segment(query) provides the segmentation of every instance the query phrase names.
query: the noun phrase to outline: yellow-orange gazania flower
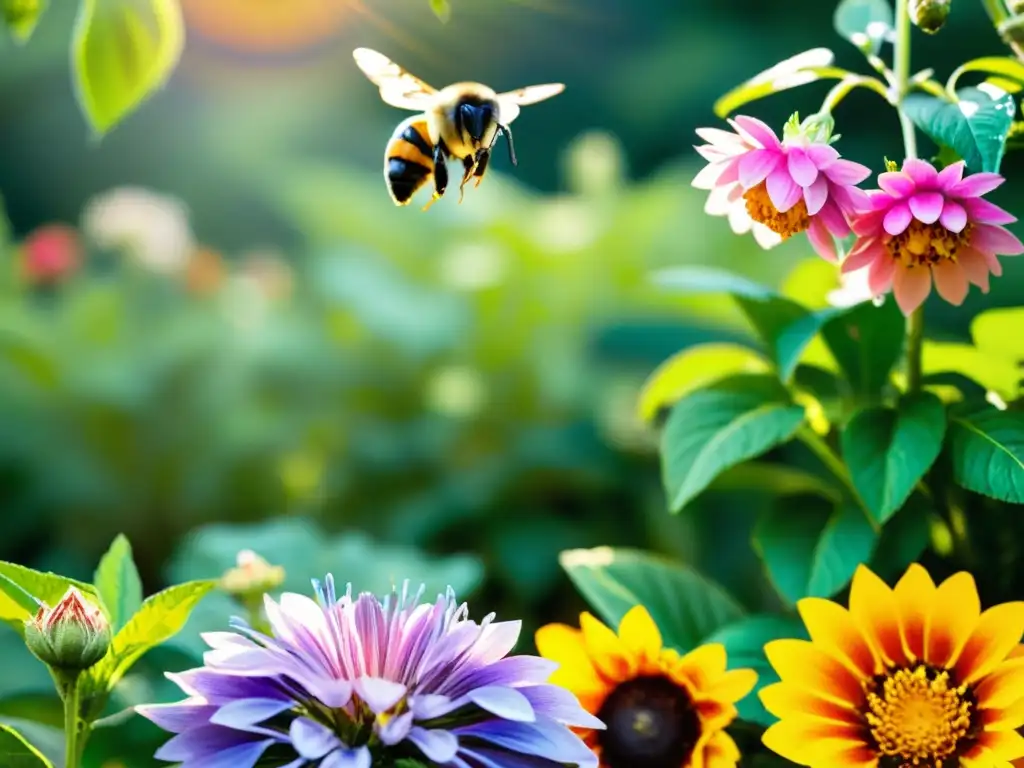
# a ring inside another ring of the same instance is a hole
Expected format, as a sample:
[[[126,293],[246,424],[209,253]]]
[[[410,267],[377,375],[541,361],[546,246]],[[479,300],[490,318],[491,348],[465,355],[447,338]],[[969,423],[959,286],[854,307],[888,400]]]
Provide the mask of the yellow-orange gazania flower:
[[[586,732],[583,737],[600,759],[602,768],[733,768],[739,757],[739,750],[724,729],[737,715],[735,706],[756,684],[757,674],[749,669],[726,671],[726,652],[722,644],[706,644],[683,656],[671,649],[664,649],[659,631],[645,607],[637,606],[624,615],[617,634],[588,613],[581,614],[580,629],[561,624],[546,625],[537,632],[536,641],[540,654],[561,664],[550,681],[575,693],[583,707],[604,722],[607,730]]]
[[[849,610],[827,600],[807,598],[797,604],[812,640],[777,640],[767,644],[764,652],[782,680],[759,693],[767,709],[781,719],[762,736],[766,746],[799,765],[827,768],[899,768],[913,766],[932,768],[1006,768],[1011,761],[1024,756],[1024,739],[1015,729],[1024,725],[1024,658],[1013,654],[1024,632],[1024,602],[997,605],[982,613],[975,583],[971,575],[961,571],[936,586],[924,568],[914,564],[892,590],[865,566],[859,567],[852,581]]]

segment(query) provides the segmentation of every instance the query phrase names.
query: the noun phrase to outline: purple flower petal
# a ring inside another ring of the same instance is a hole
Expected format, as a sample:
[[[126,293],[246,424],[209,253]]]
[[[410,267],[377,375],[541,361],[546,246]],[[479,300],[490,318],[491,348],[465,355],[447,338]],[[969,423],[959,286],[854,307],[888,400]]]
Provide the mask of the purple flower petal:
[[[220,673],[206,668],[198,668],[178,673],[168,673],[166,676],[189,694],[203,697],[211,704],[222,704],[240,698],[275,698],[291,701],[291,697],[287,696],[276,681],[270,678],[248,677]]]
[[[784,213],[790,210],[802,196],[802,189],[796,184],[788,173],[788,169],[780,167],[767,176],[766,188],[769,198],[776,209],[780,213]]]
[[[968,220],[967,212],[963,206],[952,200],[946,199],[944,203],[941,215],[939,220],[941,225],[950,232],[958,233],[962,231],[966,225]]]
[[[807,187],[814,183],[818,176],[818,168],[802,149],[795,147],[789,150],[787,160],[787,165],[789,173],[793,180],[801,187]]]
[[[878,185],[883,191],[896,198],[900,198],[910,196],[916,189],[916,185],[914,181],[908,174],[902,172],[894,171],[892,172],[884,172],[878,176]]]
[[[262,722],[292,708],[292,702],[270,699],[239,699],[221,706],[210,719],[211,723],[241,730]]]
[[[374,677],[363,677],[355,682],[355,691],[359,696],[375,714],[381,714],[393,708],[406,694],[408,689],[405,685]]]
[[[185,731],[197,729],[208,724],[212,715],[218,710],[218,706],[205,703],[201,698],[178,703],[136,706],[135,711],[161,728],[172,733],[181,733]]]
[[[413,712],[407,712],[399,716],[390,718],[386,723],[377,727],[377,733],[382,743],[389,746],[397,744],[407,738],[413,725],[414,720],[414,716]]]
[[[980,251],[1000,255],[1018,255],[1024,252],[1024,246],[1018,238],[1003,227],[979,224],[974,228],[970,246]]]
[[[739,163],[739,182],[746,190],[761,183],[782,161],[783,155],[775,151],[764,149],[755,149],[742,156]]]
[[[938,179],[938,174],[934,167],[928,162],[914,158],[909,158],[904,161],[902,168],[902,172],[908,175],[914,182],[918,189],[928,189],[933,188],[937,185]]]
[[[939,218],[943,209],[944,198],[942,194],[937,192],[918,192],[909,199],[909,207],[911,212],[915,218],[925,224],[934,224]]]
[[[999,187],[1006,179],[997,173],[981,172],[969,176],[958,183],[951,185],[948,189],[948,195],[962,198],[979,197],[988,193]]]
[[[513,751],[540,756],[560,763],[582,763],[593,759],[593,754],[582,742],[563,727],[545,718],[539,718],[535,723],[524,723],[495,720],[491,720],[455,729],[456,734],[488,742]]]
[[[565,764],[553,762],[542,757],[530,755],[520,755],[502,750],[482,748],[483,747],[472,748],[462,747],[459,754],[471,759],[472,763],[463,761],[453,764],[459,768],[564,768]]]
[[[899,202],[890,208],[883,220],[883,228],[889,234],[894,236],[902,233],[909,225],[913,219],[913,215],[907,202]]]
[[[430,730],[419,727],[413,727],[410,732],[409,739],[430,761],[438,763],[445,763],[452,759],[457,753],[459,748],[459,741],[456,735],[448,731],[438,730]]]
[[[272,739],[233,746],[213,754],[187,760],[182,763],[180,768],[253,768],[262,756],[268,747],[276,742]]]
[[[533,708],[528,699],[516,689],[499,686],[490,686],[477,689],[468,693],[465,698],[487,712],[504,719],[523,722],[533,722],[536,718]]]
[[[291,724],[289,733],[292,744],[297,752],[302,756],[311,759],[321,758],[334,750],[344,746],[338,736],[331,730],[325,726],[308,718],[302,717],[295,719]]]
[[[569,691],[561,687],[553,685],[535,685],[518,689],[521,694],[529,701],[535,713],[570,726],[604,730],[606,725],[600,720],[582,709],[576,697]]]
[[[809,216],[814,216],[821,210],[828,198],[829,187],[827,177],[823,175],[818,175],[814,181],[809,185],[804,185],[803,194]]]
[[[366,747],[355,749],[340,749],[331,753],[319,763],[319,768],[371,768],[372,764],[372,758],[370,752]]]
[[[265,739],[259,739],[250,734],[214,725],[209,725],[176,735],[164,744],[154,755],[158,759],[173,762],[182,762],[210,758],[223,751],[243,745],[250,745],[254,743],[262,743],[265,750],[268,745]]]
[[[776,149],[781,147],[781,143],[775,133],[767,124],[753,117],[738,115],[730,122],[741,131],[746,133],[763,147],[769,149]]]

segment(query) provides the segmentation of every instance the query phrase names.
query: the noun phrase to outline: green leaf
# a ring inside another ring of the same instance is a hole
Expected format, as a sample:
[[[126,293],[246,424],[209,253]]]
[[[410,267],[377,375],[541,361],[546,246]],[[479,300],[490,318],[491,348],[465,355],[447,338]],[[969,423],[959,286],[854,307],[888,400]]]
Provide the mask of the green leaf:
[[[751,615],[720,628],[706,639],[705,643],[721,643],[726,649],[729,669],[752,668],[758,675],[758,681],[754,690],[737,704],[740,719],[766,726],[773,724],[777,719],[765,710],[756,692],[762,688],[780,681],[779,677],[765,656],[763,648],[768,642],[778,639],[809,639],[803,623],[795,618],[770,615]]]
[[[1016,368],[1016,380],[1018,384],[1024,376],[1024,336],[1018,333],[1008,333],[1006,329],[1011,329],[1024,327],[1024,306],[1011,308],[999,308],[986,310],[975,317],[971,324],[971,335],[977,348],[987,354],[1008,362]]]
[[[642,420],[653,421],[663,409],[670,407],[681,398],[696,388],[733,374],[744,372],[756,373],[768,371],[769,366],[762,356],[751,348],[731,343],[708,343],[693,346],[678,353],[664,362],[651,374],[641,391],[638,402],[638,410]]]
[[[893,32],[894,22],[894,14],[891,4],[886,0],[841,0],[834,13],[833,23],[838,34],[848,40],[860,50],[877,55],[882,45]]]
[[[94,576],[95,586],[109,615],[112,631],[116,633],[132,617],[142,604],[143,598],[141,581],[133,560],[131,546],[124,534],[119,534],[101,560]]]
[[[875,398],[888,382],[890,372],[902,354],[905,321],[895,302],[888,299],[882,306],[876,306],[870,301],[857,305],[834,317],[827,319],[822,326],[822,334],[840,369],[846,376],[855,393],[866,398]]]
[[[709,635],[723,626],[740,618],[744,613],[741,607],[722,587],[685,565],[640,550],[599,548],[568,550],[561,554],[560,561],[573,583],[603,621],[616,630],[624,615],[636,605],[644,605],[661,631],[665,644],[684,652],[701,645]]]
[[[1024,504],[1024,413],[986,409],[950,417],[949,444],[955,482],[968,490],[1010,503]]]
[[[958,102],[952,103],[929,95],[913,94],[905,99],[905,110],[916,126],[940,146],[948,146],[963,158],[969,171],[998,172],[1006,142],[1016,111],[1016,105],[1012,95],[985,83],[981,87],[963,89],[957,92]]]
[[[0,620],[8,624],[23,636],[25,620],[33,616],[38,605],[25,598],[26,594],[52,607],[62,598],[70,586],[75,586],[87,597],[98,602],[98,596],[91,585],[48,572],[42,572],[12,563],[0,561]]]
[[[778,365],[780,377],[787,381],[791,380],[807,349],[821,331],[825,324],[838,315],[845,314],[848,310],[841,308],[827,308],[808,314],[804,314],[783,329],[778,334],[776,344]]]
[[[918,495],[913,497],[884,525],[870,562],[871,570],[888,583],[892,583],[902,575],[911,563],[917,561],[929,542],[931,534],[931,520],[932,510]]]
[[[107,654],[102,660],[83,675],[82,696],[92,716],[96,717],[102,709],[108,694],[135,662],[148,651],[169,639],[183,628],[193,609],[206,594],[216,587],[217,582],[213,580],[187,582],[170,587],[146,599],[140,608],[114,637]]]
[[[780,595],[791,604],[806,596],[829,597],[844,588],[851,578],[858,564],[868,561],[875,545],[877,533],[860,508],[849,502],[835,508],[821,504],[807,503],[796,505],[784,502],[777,505],[762,515],[755,526],[753,544],[766,566],[770,580]]]
[[[789,58],[761,72],[719,98],[714,105],[714,112],[719,118],[724,118],[746,104],[776,93],[823,79],[842,79],[851,73],[843,69],[831,66],[835,55],[827,48],[815,48]]]
[[[905,396],[895,408],[881,407],[861,409],[853,417],[842,432],[842,454],[855,487],[876,520],[883,524],[904,504],[916,485],[931,467],[941,452],[946,426],[945,408],[939,397],[927,392]]]
[[[814,494],[838,504],[841,498],[841,493],[834,485],[819,476],[792,466],[759,462],[746,462],[726,471],[715,480],[710,487],[716,490],[728,490],[745,489],[765,491],[776,497]]]
[[[2,0],[3,20],[17,43],[24,44],[30,39],[38,24],[39,20],[48,7],[48,0]]]
[[[48,760],[20,734],[12,727],[0,723],[0,764],[6,768],[53,768],[53,764]]]
[[[925,340],[922,349],[922,372],[926,377],[944,373],[954,373],[967,377],[987,389],[995,392],[1007,402],[1015,400],[1021,392],[1022,371],[1010,357],[1003,357],[1000,353],[989,348],[983,350],[968,344]],[[1004,326],[998,335],[1012,338],[1016,334],[1006,334]],[[972,331],[976,332],[976,323],[972,323]],[[988,314],[983,312],[976,321]],[[1007,339],[1006,343],[1013,344],[1013,339]],[[1001,343],[992,338],[992,343]]]
[[[1020,84],[1024,84],[1024,65],[1014,57],[1002,56],[976,58],[959,66],[951,75],[947,82],[946,87],[948,91],[953,92],[960,77],[964,74],[971,72],[981,72],[1006,78],[1017,83],[1019,90]]]
[[[184,46],[184,27],[179,0],[81,0],[72,43],[72,64],[78,101],[96,134],[103,135],[138,107],[146,98],[163,85],[176,66]]]
[[[718,382],[707,388],[695,391],[678,402],[672,410],[662,434],[661,449],[663,479],[672,511],[679,512],[724,471],[789,440],[803,422],[804,410],[792,402],[788,393],[773,377],[762,375],[739,375]]]
[[[430,0],[430,7],[435,16],[441,21],[446,23],[450,19],[451,13],[451,8],[448,0]]]

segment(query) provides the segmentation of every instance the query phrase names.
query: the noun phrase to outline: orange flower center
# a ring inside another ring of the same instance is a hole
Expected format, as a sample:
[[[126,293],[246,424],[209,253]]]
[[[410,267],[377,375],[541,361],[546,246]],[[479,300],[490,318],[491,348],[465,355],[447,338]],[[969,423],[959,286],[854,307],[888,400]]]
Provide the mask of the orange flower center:
[[[903,233],[888,240],[886,246],[893,257],[901,261],[905,267],[922,266],[930,266],[944,260],[956,261],[958,250],[968,242],[973,225],[968,223],[960,233],[954,233],[937,223],[925,224],[914,218]]]
[[[878,750],[883,756],[899,758],[901,766],[932,766],[940,768],[946,759],[956,754],[962,741],[969,738],[973,731],[974,702],[967,685],[953,687],[948,670],[937,671],[922,664],[912,668],[894,670],[876,680],[866,692],[867,704],[866,720]]]
[[[778,211],[768,195],[766,181],[745,192],[743,196],[746,202],[746,209],[751,218],[755,221],[763,224],[784,239],[804,231],[808,228],[810,221],[805,202],[802,198],[792,207],[783,214]]]
[[[701,735],[700,721],[687,691],[665,677],[653,676],[636,678],[618,685],[608,696],[597,715],[606,724],[607,729],[596,734],[601,750],[601,764],[603,768],[678,768],[687,764],[690,756]]]

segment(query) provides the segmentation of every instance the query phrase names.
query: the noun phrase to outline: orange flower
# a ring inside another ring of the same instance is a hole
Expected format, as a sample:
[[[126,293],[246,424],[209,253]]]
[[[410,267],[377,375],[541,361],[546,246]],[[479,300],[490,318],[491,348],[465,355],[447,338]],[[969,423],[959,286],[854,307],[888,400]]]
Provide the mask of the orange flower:
[[[956,573],[937,587],[923,567],[914,564],[892,590],[865,566],[859,566],[852,583],[849,610],[824,599],[806,598],[797,605],[812,640],[777,640],[767,644],[764,652],[782,680],[759,693],[766,708],[781,719],[763,734],[764,744],[788,760],[804,766],[900,768],[906,766],[993,768],[1024,756],[1024,740],[1015,729],[1024,725],[1024,658],[1012,655],[1024,633],[1024,602],[999,605],[982,612],[975,583],[970,573]]]
[[[587,731],[584,739],[599,758],[601,768],[733,768],[740,754],[731,737],[724,730],[738,714],[734,705],[755,686],[757,675],[749,669],[726,671],[726,653],[722,644],[706,644],[683,656],[663,646],[660,633],[644,606],[636,606],[623,617],[617,634],[588,613],[581,614],[580,630],[561,624],[550,624],[537,631],[536,642],[540,654],[561,664],[550,680],[576,694],[583,708],[606,723],[606,730]]]

